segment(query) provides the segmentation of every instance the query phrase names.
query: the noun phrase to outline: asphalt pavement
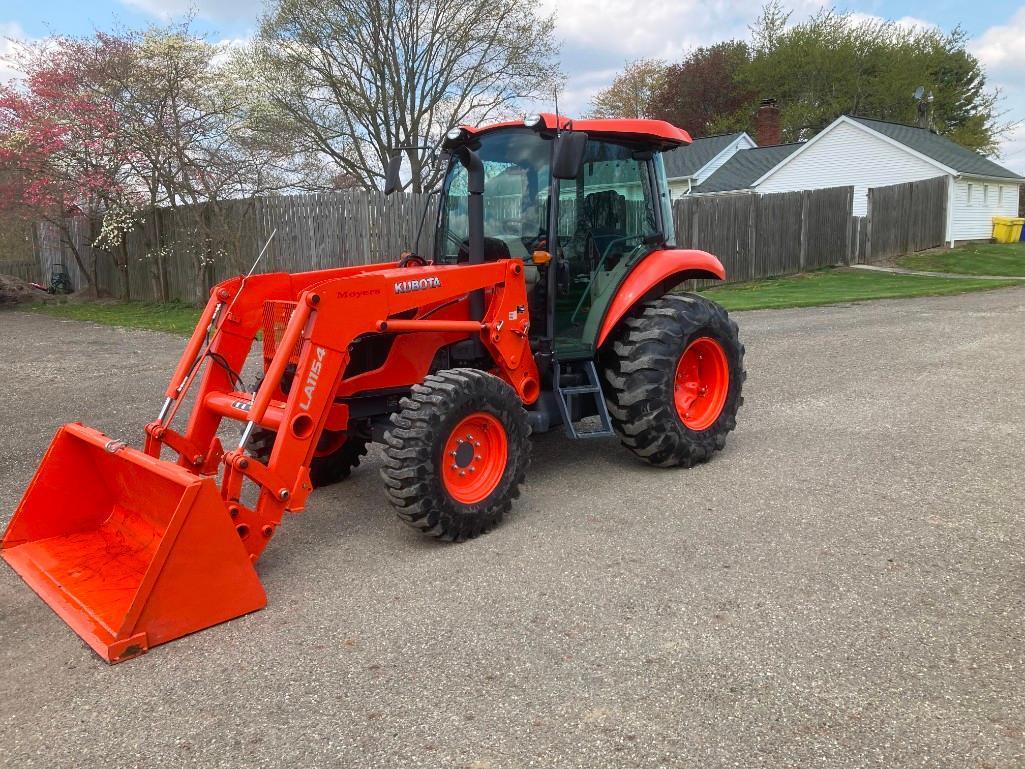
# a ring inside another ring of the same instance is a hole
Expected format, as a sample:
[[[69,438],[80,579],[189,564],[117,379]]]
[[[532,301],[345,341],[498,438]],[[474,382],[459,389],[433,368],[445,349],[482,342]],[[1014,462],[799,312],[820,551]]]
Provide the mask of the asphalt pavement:
[[[1001,769],[1025,764],[1025,287],[962,295],[808,309],[738,313],[749,373],[738,429],[711,463],[688,471],[649,469],[612,440],[571,443],[559,432],[537,437],[525,492],[502,527],[480,539],[456,546],[427,540],[399,522],[384,498],[376,449],[348,482],[315,492],[305,513],[287,518],[258,564],[270,600],[267,609],[168,644],[118,666],[103,664],[5,564],[0,564],[0,767],[454,767],[481,769],[572,767],[937,767]],[[6,310],[0,315],[0,522],[5,525],[57,425],[75,419],[139,442],[142,425],[154,416],[183,340]]]

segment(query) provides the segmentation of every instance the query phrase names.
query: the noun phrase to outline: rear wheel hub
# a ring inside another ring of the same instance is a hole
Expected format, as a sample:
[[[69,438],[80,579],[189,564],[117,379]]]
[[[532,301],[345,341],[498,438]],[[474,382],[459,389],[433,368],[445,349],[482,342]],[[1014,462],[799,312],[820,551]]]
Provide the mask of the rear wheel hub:
[[[729,368],[725,352],[720,344],[710,337],[701,337],[691,342],[684,351],[678,363],[674,383],[674,399],[677,412],[686,428],[697,431],[705,430],[715,423],[722,412],[729,391]]]

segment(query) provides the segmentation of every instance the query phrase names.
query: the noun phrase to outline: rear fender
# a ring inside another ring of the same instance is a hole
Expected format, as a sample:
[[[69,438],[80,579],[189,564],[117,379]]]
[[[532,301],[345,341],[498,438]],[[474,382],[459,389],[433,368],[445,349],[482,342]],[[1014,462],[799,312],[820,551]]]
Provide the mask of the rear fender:
[[[596,346],[601,347],[615,327],[639,301],[662,295],[686,279],[725,279],[725,271],[720,261],[714,255],[698,250],[662,249],[650,253],[631,271],[619,288],[607,311],[598,336]]]

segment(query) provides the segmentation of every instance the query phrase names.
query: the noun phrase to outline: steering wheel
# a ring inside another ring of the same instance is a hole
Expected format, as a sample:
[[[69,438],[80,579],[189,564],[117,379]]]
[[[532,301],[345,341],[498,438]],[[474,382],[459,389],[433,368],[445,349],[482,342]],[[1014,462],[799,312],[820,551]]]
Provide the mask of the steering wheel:
[[[411,252],[403,253],[398,263],[399,268],[428,266],[431,262],[420,255]]]

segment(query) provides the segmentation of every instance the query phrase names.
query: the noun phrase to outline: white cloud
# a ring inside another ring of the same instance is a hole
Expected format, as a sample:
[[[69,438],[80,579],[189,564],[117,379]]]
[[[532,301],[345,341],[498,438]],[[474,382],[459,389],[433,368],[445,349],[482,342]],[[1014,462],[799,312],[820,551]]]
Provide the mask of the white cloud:
[[[165,21],[177,19],[192,13],[201,18],[214,21],[234,22],[240,19],[255,19],[257,5],[250,0],[121,0],[123,4]]]
[[[735,37],[746,37],[748,28],[760,11],[764,0],[709,0],[679,0],[673,3],[662,0],[543,0],[542,7],[546,13],[556,12],[558,35],[571,45],[585,48],[598,59],[677,58],[686,49]],[[821,0],[793,0],[794,18],[799,18],[820,8]]]
[[[1025,175],[1025,126],[1019,126],[1009,133],[1001,143],[999,155],[996,160],[1005,167],[1020,174]]]
[[[586,113],[593,95],[608,85],[627,62],[642,58],[680,59],[687,50],[733,38],[748,38],[750,26],[758,16],[764,0],[678,0],[674,3],[663,0],[542,0],[542,13],[556,13],[556,37],[560,39],[560,59],[568,81],[560,96],[560,107],[566,114],[579,115]],[[819,8],[822,0],[793,0],[793,19],[803,18]],[[551,104],[542,104],[546,110],[551,110]]]
[[[1003,97],[1002,107],[1006,110],[1005,120],[1016,122],[1025,120],[1025,46],[1021,41],[1022,31],[1025,27],[1025,6],[1021,6],[1008,24],[993,26],[971,41],[969,48],[985,67],[991,85],[995,85],[1001,90]],[[1020,124],[1001,141],[998,161],[1013,171],[1025,174],[1025,125]]]
[[[987,68],[992,73],[1004,75],[1022,75],[1025,68],[1025,46],[1022,42],[1022,32],[1025,27],[1025,6],[1022,6],[1008,24],[991,27],[971,43],[972,51]]]
[[[592,98],[601,90],[607,87],[619,72],[620,67],[590,71],[586,71],[576,75],[569,76],[564,86],[559,91],[559,109],[561,113],[575,117],[583,115],[589,111]],[[543,100],[534,107],[537,111],[554,112],[554,104],[552,100]]]
[[[0,83],[5,83],[18,76],[19,73],[13,64],[11,57],[17,51],[20,41],[24,41],[26,37],[22,28],[17,22],[0,22]]]

